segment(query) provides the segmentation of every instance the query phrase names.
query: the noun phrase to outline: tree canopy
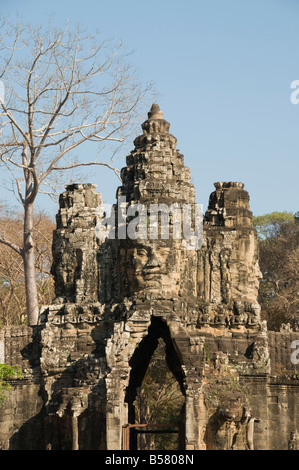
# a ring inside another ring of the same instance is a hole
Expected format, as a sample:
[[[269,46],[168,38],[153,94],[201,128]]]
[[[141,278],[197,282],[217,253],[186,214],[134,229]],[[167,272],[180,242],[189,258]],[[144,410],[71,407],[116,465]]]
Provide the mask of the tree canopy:
[[[299,225],[297,216],[290,212],[275,212],[254,218],[253,223],[257,229],[259,236],[259,254],[260,266],[263,276],[260,282],[259,299],[262,309],[262,315],[268,321],[268,329],[279,330],[283,323],[290,323],[291,327],[296,330],[299,328]]]
[[[284,232],[284,228],[288,231],[294,223],[294,213],[285,211],[283,212],[274,212],[262,215],[263,216],[257,216],[253,218],[253,224],[257,230],[258,234],[261,239],[268,238],[276,238]]]

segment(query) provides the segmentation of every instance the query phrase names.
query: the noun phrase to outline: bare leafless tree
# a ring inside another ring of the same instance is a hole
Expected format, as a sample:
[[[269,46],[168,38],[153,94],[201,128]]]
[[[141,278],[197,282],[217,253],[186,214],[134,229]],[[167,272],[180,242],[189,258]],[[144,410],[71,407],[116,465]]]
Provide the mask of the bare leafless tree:
[[[25,290],[24,279],[24,269],[22,257],[12,249],[5,245],[0,243],[0,328],[5,325],[21,324],[26,321],[27,314]],[[37,285],[38,300],[40,305],[45,305],[50,303],[54,296],[54,291],[53,280],[50,272],[52,261],[52,254],[51,249],[53,237],[54,222],[43,211],[35,210],[33,225],[34,224],[33,238],[35,253],[35,270]],[[22,239],[23,213],[17,211],[17,207],[6,207],[3,205],[0,209],[0,232],[9,240],[14,240],[15,244],[22,245]]]
[[[139,119],[139,109],[147,90],[137,83],[136,74],[128,64],[121,44],[115,45],[109,41],[100,43],[98,38],[82,32],[80,28],[72,29],[69,25],[63,30],[56,30],[50,22],[47,28],[34,28],[30,25],[10,24],[6,21],[2,21],[0,43],[0,74],[1,84],[5,86],[5,95],[0,89],[0,154],[2,163],[10,173],[15,185],[17,195],[24,209],[23,243],[20,245],[0,234],[0,242],[15,250],[23,259],[24,266],[28,321],[31,326],[38,322],[38,300],[34,268],[33,215],[35,198],[42,191],[51,193],[52,184],[60,173],[74,168],[91,165],[104,165],[116,171],[111,161],[106,162],[97,157],[87,160],[78,160],[75,153],[79,146],[84,150],[88,141],[100,148],[107,144],[120,146]]]

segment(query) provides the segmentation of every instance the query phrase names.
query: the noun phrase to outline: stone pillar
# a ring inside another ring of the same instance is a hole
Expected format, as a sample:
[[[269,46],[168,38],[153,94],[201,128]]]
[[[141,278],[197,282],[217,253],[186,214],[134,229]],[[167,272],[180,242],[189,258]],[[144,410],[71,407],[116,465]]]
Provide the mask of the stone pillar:
[[[72,422],[71,424],[72,432],[72,450],[79,450],[79,445],[78,422],[78,418],[76,414],[74,412],[71,418]]]

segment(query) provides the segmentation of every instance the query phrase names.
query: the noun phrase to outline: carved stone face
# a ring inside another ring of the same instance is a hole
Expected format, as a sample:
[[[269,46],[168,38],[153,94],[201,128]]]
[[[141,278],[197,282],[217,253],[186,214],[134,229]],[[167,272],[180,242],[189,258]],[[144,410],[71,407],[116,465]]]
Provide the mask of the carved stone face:
[[[75,252],[65,252],[61,254],[58,258],[54,260],[55,266],[55,270],[53,269],[55,276],[55,292],[57,297],[72,298],[75,294],[75,274],[78,269],[78,265],[79,261],[77,254],[78,250]]]
[[[164,295],[171,291],[172,295],[178,292],[180,282],[180,275],[178,266],[180,255],[178,251],[170,240],[165,241],[157,240],[148,241],[147,239],[140,241],[130,241],[127,247],[121,249],[121,255],[125,272],[126,281],[128,284],[128,293],[131,294],[139,291],[160,293]]]

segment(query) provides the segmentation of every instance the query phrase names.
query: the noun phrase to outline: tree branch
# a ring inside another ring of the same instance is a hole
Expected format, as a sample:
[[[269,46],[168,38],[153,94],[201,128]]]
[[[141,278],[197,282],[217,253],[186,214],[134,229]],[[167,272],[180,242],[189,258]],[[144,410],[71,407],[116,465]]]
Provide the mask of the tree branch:
[[[22,256],[23,256],[23,251],[20,247],[6,239],[3,235],[0,234],[0,243],[1,243],[11,248],[12,249],[17,253]]]
[[[53,165],[52,170],[66,170],[75,168],[81,166],[85,166],[98,165],[108,167],[108,168],[113,170],[114,172],[118,177],[121,181],[120,174],[120,170],[117,169],[113,167],[109,164],[108,163],[100,162],[92,161],[94,162],[88,162],[76,163],[66,166],[62,166],[58,167],[54,166]]]

